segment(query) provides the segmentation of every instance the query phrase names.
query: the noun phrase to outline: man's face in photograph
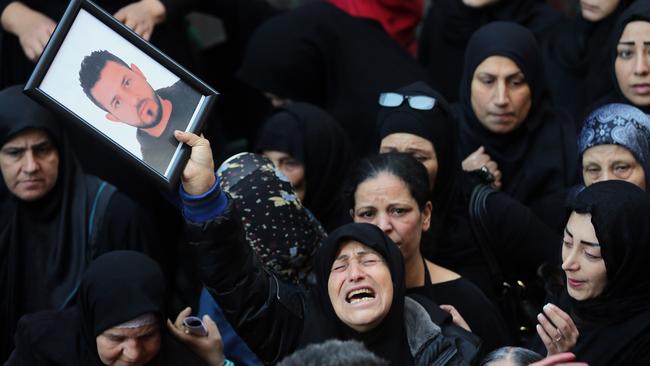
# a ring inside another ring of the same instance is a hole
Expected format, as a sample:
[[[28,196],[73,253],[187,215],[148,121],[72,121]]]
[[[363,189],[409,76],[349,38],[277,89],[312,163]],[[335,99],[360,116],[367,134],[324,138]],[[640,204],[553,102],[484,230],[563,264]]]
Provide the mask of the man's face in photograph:
[[[112,61],[107,61],[96,83],[90,91],[92,95],[107,112],[107,119],[118,122],[122,122],[138,128],[148,128],[155,127],[160,121],[162,117],[162,106],[156,93],[147,81],[144,75],[136,65],[132,64],[130,68]]]

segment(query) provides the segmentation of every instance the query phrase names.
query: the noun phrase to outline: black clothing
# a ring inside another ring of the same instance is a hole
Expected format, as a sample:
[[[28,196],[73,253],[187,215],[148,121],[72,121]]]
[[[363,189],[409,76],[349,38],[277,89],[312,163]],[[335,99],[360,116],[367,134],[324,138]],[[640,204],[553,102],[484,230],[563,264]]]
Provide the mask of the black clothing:
[[[59,161],[57,182],[52,190],[43,197],[33,202],[22,201],[10,192],[4,180],[0,180],[0,283],[1,293],[0,322],[3,326],[0,336],[0,360],[5,360],[13,347],[12,338],[19,317],[29,312],[58,308],[66,304],[76,287],[87,264],[95,257],[107,251],[124,248],[150,252],[153,236],[147,221],[143,219],[141,209],[125,196],[117,192],[110,197],[99,232],[93,233],[94,243],[89,242],[92,230],[90,223],[94,224],[95,204],[102,181],[95,177],[85,175],[68,147],[67,139],[60,125],[50,113],[21,93],[22,87],[13,87],[0,92],[0,146],[21,132],[32,128],[45,130],[58,151]]]
[[[377,99],[380,93],[414,81],[426,79],[426,72],[395,42],[385,32],[379,23],[366,19],[352,17],[335,6],[326,2],[311,2],[303,5],[291,11],[272,18],[258,28],[250,40],[245,58],[238,75],[243,81],[263,91],[275,94],[280,97],[315,104],[330,113],[342,126],[347,133],[357,153],[367,153],[375,150],[375,135],[368,135],[373,129],[378,109]]]
[[[170,86],[156,90],[156,93],[159,98],[169,100],[172,104],[172,111],[165,129],[160,136],[154,137],[138,128],[137,139],[141,146],[143,160],[154,168],[163,176],[167,169],[179,143],[173,135],[174,130],[178,130],[185,131],[198,105],[201,95],[194,90],[181,80]]]
[[[314,269],[316,284],[310,293],[302,292],[283,283],[274,276],[263,270],[247,244],[242,242],[239,224],[227,211],[226,215],[218,217],[213,221],[205,223],[189,224],[190,242],[198,247],[198,258],[204,281],[215,299],[219,303],[230,322],[255,353],[265,362],[276,362],[296,349],[312,343],[319,343],[331,338],[346,339],[359,339],[371,351],[395,364],[404,365],[428,365],[437,360],[443,364],[466,364],[461,351],[468,343],[460,338],[443,336],[438,326],[431,322],[432,315],[421,317],[414,314],[424,311],[427,307],[404,297],[404,270],[402,257],[397,246],[374,225],[366,224],[348,224],[336,230],[324,242],[316,258]],[[335,313],[328,295],[327,284],[332,264],[340,245],[349,240],[356,240],[378,252],[384,259],[390,271],[393,285],[393,298],[391,308],[378,327],[366,333],[358,333],[341,322]],[[408,326],[417,324],[430,332],[427,337],[419,337],[413,333],[423,334]]]
[[[650,22],[650,3],[646,1],[636,1],[621,13],[613,27],[613,30],[610,29],[611,38],[607,49],[607,53],[604,57],[608,57],[608,61],[607,68],[605,72],[611,74],[612,86],[608,89],[609,93],[604,96],[592,104],[588,110],[590,112],[603,105],[613,103],[622,103],[632,105],[640,109],[646,114],[650,113],[650,106],[637,106],[626,98],[620,89],[615,72],[615,63],[617,56],[618,43],[628,23],[634,21],[641,21]]]
[[[545,85],[540,51],[531,32],[515,23],[495,22],[483,27],[472,36],[468,45],[465,60],[463,77],[460,88],[460,100],[455,109],[459,121],[461,161],[481,146],[485,146],[485,152],[496,162],[501,173],[502,190],[532,209],[534,213],[551,227],[560,230],[563,225],[562,205],[566,189],[577,181],[577,132],[574,124],[567,113],[552,108]],[[475,114],[471,104],[471,85],[475,69],[487,58],[495,55],[506,57],[513,61],[522,72],[531,92],[531,107],[524,121],[513,131],[503,134],[496,134],[484,127]]]
[[[27,315],[21,319],[16,336],[16,349],[7,366],[16,366],[93,365],[100,366],[105,364],[100,360],[97,350],[96,337],[108,329],[151,312],[156,316],[162,337],[162,345],[157,357],[146,365],[158,365],[197,364],[198,360],[186,349],[175,344],[174,340],[166,336],[164,323],[166,316],[164,304],[165,298],[165,279],[159,266],[155,261],[137,252],[125,251],[115,251],[100,257],[90,264],[82,280],[77,297],[77,305],[71,308],[59,311],[48,311]]]
[[[156,26],[150,41],[173,59],[186,67],[190,66],[191,61],[188,43],[182,32],[177,31],[182,28],[182,16],[188,9],[182,0],[161,0],[166,9],[166,21]],[[36,64],[26,58],[19,42],[18,37],[4,30],[0,30],[0,89],[12,85],[22,83],[26,83]],[[61,19],[69,1],[65,0],[0,0],[0,15],[12,1],[19,1],[31,9],[42,13],[52,19],[56,23]],[[100,0],[94,2],[111,14],[136,1],[130,0]]]
[[[583,18],[580,12],[573,19],[564,21],[549,31],[543,42],[543,55],[549,90],[555,106],[567,110],[573,117],[579,127],[585,115],[590,112],[587,108],[617,87],[617,83],[607,76],[613,71],[610,63],[611,47],[615,53],[616,45],[608,47],[612,38],[612,32],[616,19],[632,0],[621,0],[614,12],[605,18],[597,22],[591,22]]]
[[[432,141],[439,167],[431,199],[433,207],[431,229],[422,235],[421,250],[425,258],[457,272],[479,286],[488,297],[495,299],[494,285],[469,220],[469,200],[472,190],[479,182],[469,174],[461,172],[458,156],[458,138],[456,132],[456,123],[444,99],[425,83],[415,83],[395,91],[407,95],[423,95],[437,98],[436,106],[430,111],[415,110],[405,103],[396,108],[384,107],[380,110],[378,121],[379,135],[383,138],[393,133],[409,133]],[[487,202],[487,210],[490,214],[487,219],[486,226],[495,242],[491,243],[505,273],[517,279],[534,278],[536,268],[545,261],[558,262],[557,253],[560,237],[547,227],[525,207],[504,193],[490,195]]]
[[[280,109],[267,120],[261,130],[255,149],[258,153],[268,150],[280,151],[288,154],[299,161],[304,165],[305,175],[304,179],[305,191],[304,205],[311,211],[327,230],[331,231],[340,226],[351,221],[351,217],[340,197],[340,192],[344,178],[352,159],[349,139],[337,122],[325,111],[315,106],[305,103],[294,102]]]
[[[444,97],[424,82],[420,81],[399,88],[395,92],[406,96],[423,95],[435,98],[435,107],[430,110],[418,110],[411,108],[409,104],[405,102],[397,107],[381,107],[377,119],[377,128],[380,140],[393,133],[406,133],[415,135],[426,139],[432,143],[438,166],[435,182],[431,182],[434,187],[431,199],[433,207],[433,227],[429,232],[435,237],[438,233],[448,214],[455,198],[455,192],[459,188],[456,180],[459,173],[456,131],[456,124],[450,107]],[[430,237],[426,232],[424,237]]]
[[[428,70],[432,84],[438,90],[451,102],[455,102],[458,97],[459,83],[463,71],[462,62],[464,58],[466,46],[471,35],[482,26],[493,21],[510,21],[515,22],[531,30],[537,39],[541,39],[548,30],[561,20],[560,15],[548,5],[536,0],[500,0],[491,5],[480,8],[467,7],[461,0],[437,0],[430,8],[424,21],[418,48],[418,59]]]
[[[431,283],[428,269],[425,263],[425,286],[407,289],[407,294],[419,294],[428,298],[439,304],[448,304],[454,306],[466,321],[472,332],[479,336],[483,341],[481,350],[482,354],[486,354],[497,348],[513,344],[513,340],[498,310],[478,287],[468,280],[462,277],[453,280],[435,284]]]
[[[650,268],[647,264],[647,260],[650,256],[650,229],[647,224],[650,219],[650,198],[645,191],[634,185],[624,181],[613,180],[593,184],[569,200],[569,208],[578,213],[589,213],[600,247],[607,274],[607,283],[601,294],[591,299],[580,301],[571,298],[571,313],[580,331],[580,336],[573,350],[579,360],[595,365],[640,365],[650,364],[650,357],[646,351],[650,343]]]

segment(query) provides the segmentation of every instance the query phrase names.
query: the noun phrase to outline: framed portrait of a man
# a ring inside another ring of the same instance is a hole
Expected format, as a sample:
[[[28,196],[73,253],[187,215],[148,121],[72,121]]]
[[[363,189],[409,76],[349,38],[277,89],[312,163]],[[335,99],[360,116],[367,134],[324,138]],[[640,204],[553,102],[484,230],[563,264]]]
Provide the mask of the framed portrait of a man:
[[[90,1],[86,0],[72,0],[45,49],[30,79],[25,87],[25,92],[36,100],[84,126],[91,133],[100,134],[105,141],[115,147],[116,154],[131,160],[166,187],[171,187],[176,183],[189,154],[189,148],[176,140],[172,134],[176,130],[198,133],[218,93]]]

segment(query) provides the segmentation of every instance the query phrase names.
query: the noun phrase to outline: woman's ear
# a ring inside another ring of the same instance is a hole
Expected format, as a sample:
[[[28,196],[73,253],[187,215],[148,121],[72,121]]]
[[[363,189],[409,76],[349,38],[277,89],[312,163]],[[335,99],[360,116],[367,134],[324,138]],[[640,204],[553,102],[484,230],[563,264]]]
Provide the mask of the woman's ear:
[[[423,232],[427,231],[430,227],[431,223],[432,208],[432,204],[431,201],[427,201],[427,202],[423,211],[422,212],[422,230]]]

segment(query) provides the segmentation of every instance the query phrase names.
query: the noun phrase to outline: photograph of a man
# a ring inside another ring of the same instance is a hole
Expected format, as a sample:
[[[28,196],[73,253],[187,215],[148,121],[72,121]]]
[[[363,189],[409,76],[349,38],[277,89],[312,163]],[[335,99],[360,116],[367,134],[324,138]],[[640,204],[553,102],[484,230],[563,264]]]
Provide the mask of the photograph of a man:
[[[109,121],[123,123],[138,129],[136,135],[140,146],[143,160],[163,175],[173,158],[178,142],[172,135],[175,129],[185,131],[190,123],[202,96],[180,79],[170,86],[154,90],[143,72],[134,63],[128,64],[107,50],[97,50],[84,57],[79,72],[79,82],[86,96],[98,107],[106,112],[105,118]]]

